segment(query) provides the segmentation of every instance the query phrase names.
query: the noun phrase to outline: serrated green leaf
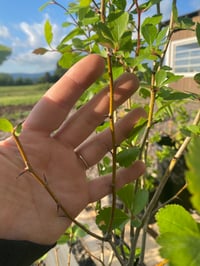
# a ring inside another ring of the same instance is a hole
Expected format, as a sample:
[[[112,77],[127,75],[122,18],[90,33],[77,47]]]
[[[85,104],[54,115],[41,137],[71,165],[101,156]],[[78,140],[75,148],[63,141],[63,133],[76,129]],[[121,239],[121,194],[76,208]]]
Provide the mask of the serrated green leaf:
[[[140,149],[137,147],[129,147],[131,148],[120,151],[117,155],[117,162],[118,162],[120,166],[127,167],[131,165],[136,159],[139,153]]]
[[[48,19],[45,23],[44,27],[44,31],[45,39],[49,46],[50,46],[53,39],[52,25],[51,24],[49,20]]]
[[[111,215],[111,207],[106,207],[102,209],[101,209],[96,217],[96,223],[101,230],[105,233],[107,232]],[[128,221],[129,219],[128,215],[120,209],[115,209],[115,213],[113,221],[112,229],[115,229],[123,227]]]
[[[0,118],[0,130],[5,132],[9,132],[12,133],[14,128],[11,122],[8,120],[4,118]]]
[[[200,23],[197,22],[196,29],[196,35],[199,46],[200,44]]]
[[[200,136],[195,136],[189,146],[188,151],[188,152],[186,155],[186,162],[188,169],[186,172],[186,177],[188,184],[188,189],[192,195],[191,199],[192,205],[193,203],[194,208],[200,211],[200,164],[199,160],[200,142]]]
[[[182,206],[174,204],[170,204],[172,205],[168,205],[165,207],[160,209],[156,215],[156,219],[158,223],[159,229],[160,234],[169,233],[171,233],[183,235],[187,232],[188,233],[200,233],[199,229],[196,222],[192,217],[189,212],[186,211]]]
[[[161,246],[160,253],[163,257],[169,260],[169,266],[196,266],[200,265],[200,255],[199,251],[200,241],[200,235],[199,226],[189,213],[183,207],[179,205],[169,205],[159,210],[156,217],[158,223],[160,234],[157,241]]]
[[[158,32],[157,28],[155,28],[157,27],[151,24],[145,24],[144,26],[143,24],[141,28],[142,34],[146,42],[151,46],[152,46],[157,36]]]

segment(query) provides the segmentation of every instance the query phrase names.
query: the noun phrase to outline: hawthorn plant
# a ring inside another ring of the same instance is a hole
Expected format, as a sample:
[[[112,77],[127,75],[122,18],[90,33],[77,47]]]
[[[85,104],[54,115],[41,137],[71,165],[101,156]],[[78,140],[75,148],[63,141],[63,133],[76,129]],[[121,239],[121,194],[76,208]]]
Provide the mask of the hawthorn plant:
[[[200,166],[199,161],[200,139],[200,109],[191,114],[187,108],[187,104],[199,101],[199,94],[176,91],[169,87],[171,83],[179,81],[184,76],[176,75],[169,66],[165,64],[165,57],[173,34],[180,30],[190,30],[196,32],[197,41],[200,46],[200,23],[194,23],[190,18],[179,18],[175,0],[172,1],[171,14],[169,21],[164,24],[160,6],[162,0],[147,0],[141,4],[139,0],[79,0],[70,2],[67,7],[56,1],[49,1],[42,6],[41,10],[52,4],[60,7],[66,13],[66,20],[61,26],[66,28],[67,35],[53,48],[53,28],[49,19],[44,24],[44,35],[49,48],[38,47],[33,53],[42,54],[54,51],[59,52],[61,56],[58,63],[62,67],[67,69],[82,57],[91,53],[101,54],[107,61],[106,71],[101,80],[99,80],[84,93],[77,104],[77,109],[85,103],[105,84],[109,84],[110,90],[110,107],[108,120],[96,129],[97,133],[108,126],[112,134],[113,146],[111,155],[105,156],[98,166],[99,175],[111,172],[115,184],[115,174],[118,167],[127,167],[138,159],[142,159],[147,165],[147,173],[134,183],[128,184],[118,191],[113,187],[111,204],[102,207],[101,202],[97,202],[93,207],[96,214],[95,222],[102,234],[96,237],[103,243],[107,241],[120,265],[144,265],[146,239],[149,225],[152,221],[157,222],[159,229],[159,234],[157,241],[160,246],[160,253],[163,258],[162,265],[181,266],[200,266],[199,248],[200,244],[200,226],[191,213],[179,204],[167,204],[177,197],[187,187],[191,195],[190,201],[197,214],[200,210]],[[131,97],[127,102],[116,114],[113,109],[113,80],[126,71],[134,73],[140,78],[140,88],[137,96],[138,104]],[[129,139],[123,142],[120,147],[116,147],[114,120],[139,105],[144,107],[148,114],[147,120],[141,119],[133,129]],[[159,205],[160,197],[168,180],[179,162],[184,155],[186,163],[182,188],[166,201]],[[83,235],[83,231],[94,236],[89,227],[81,224],[73,219],[74,224],[67,230],[65,235],[60,239],[60,243],[70,243]],[[174,135],[170,137],[174,145],[168,146],[164,145],[162,150],[156,148],[162,139],[160,132],[162,127],[162,134],[170,134],[166,125],[167,121],[171,121]],[[13,133],[23,158],[23,149],[18,141],[18,134],[11,124],[5,119],[0,119],[0,129]],[[168,162],[161,177],[157,166],[159,160]],[[200,74],[196,74],[194,79],[200,85]],[[97,258],[102,265],[109,265],[103,259]],[[139,236],[143,240],[138,250]],[[148,16],[150,10],[153,16]],[[53,198],[53,192],[49,192]],[[120,206],[116,203],[120,200]]]

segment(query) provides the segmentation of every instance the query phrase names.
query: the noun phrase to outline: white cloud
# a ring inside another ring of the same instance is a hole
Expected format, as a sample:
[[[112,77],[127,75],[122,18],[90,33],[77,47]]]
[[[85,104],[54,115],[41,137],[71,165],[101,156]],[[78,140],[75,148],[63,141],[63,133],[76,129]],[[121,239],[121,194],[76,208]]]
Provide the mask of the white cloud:
[[[11,57],[0,66],[0,72],[15,73],[19,73],[23,72],[24,73],[33,73],[46,72],[54,70],[56,66],[56,62],[57,62],[60,56],[60,54],[55,52],[44,54],[46,55],[36,55],[31,52],[33,51],[27,51],[27,52],[16,55]]]
[[[6,40],[6,38],[10,37],[10,33],[8,28],[6,26],[0,25],[0,36],[1,38],[5,38]]]
[[[44,38],[43,29],[43,24],[41,23],[35,23],[31,25],[26,22],[21,22],[19,26],[19,27],[21,30],[26,36],[26,44],[30,47],[35,47],[41,44],[41,40]]]
[[[56,52],[49,52],[44,55],[36,55],[31,52],[36,48],[43,47],[48,48],[48,44],[47,46],[44,35],[44,24],[49,15],[45,15],[42,21],[38,23],[35,22],[31,24],[25,21],[22,22],[18,25],[14,25],[14,30],[15,34],[10,35],[10,39],[11,37],[9,48],[10,46],[12,50],[12,54],[0,67],[0,72],[7,72],[11,73],[18,72],[27,72],[31,73],[38,72],[44,72],[53,70],[56,66],[56,62],[59,60],[60,54]],[[64,36],[62,27],[52,22],[52,24],[54,39],[52,43],[52,47],[56,47]],[[4,29],[4,36],[9,36],[9,31],[5,26]],[[3,32],[0,27],[1,35]]]

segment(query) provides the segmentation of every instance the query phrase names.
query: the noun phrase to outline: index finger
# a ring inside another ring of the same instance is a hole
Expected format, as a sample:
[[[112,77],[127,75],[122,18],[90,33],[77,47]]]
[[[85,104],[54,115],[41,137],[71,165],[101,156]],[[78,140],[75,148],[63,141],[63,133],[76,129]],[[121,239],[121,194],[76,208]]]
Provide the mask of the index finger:
[[[77,100],[84,91],[86,89],[103,73],[104,69],[104,59],[97,55],[93,54],[84,58],[77,63],[57,82],[47,91],[41,99],[35,106],[32,111],[27,118],[23,125],[24,129],[30,129],[40,131],[49,134],[60,126],[67,115]]]

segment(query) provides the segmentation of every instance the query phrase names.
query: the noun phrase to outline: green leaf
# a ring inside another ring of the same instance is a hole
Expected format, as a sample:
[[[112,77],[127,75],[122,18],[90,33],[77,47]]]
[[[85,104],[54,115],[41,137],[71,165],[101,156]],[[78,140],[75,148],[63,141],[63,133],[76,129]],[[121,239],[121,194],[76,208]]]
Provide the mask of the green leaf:
[[[164,81],[162,85],[164,86],[165,85],[169,84],[173,82],[176,82],[182,78],[183,78],[183,75],[175,75],[175,74],[171,72],[167,72],[167,79]]]
[[[136,159],[139,153],[140,149],[137,147],[131,147],[127,149],[125,149],[121,151],[117,154],[117,162],[118,162],[120,166],[127,167],[131,165]]]
[[[174,101],[176,100],[180,100],[187,99],[191,97],[193,97],[193,95],[188,93],[181,92],[175,91],[175,92],[170,90],[170,88],[161,88],[158,93],[157,96],[163,98],[161,99],[169,101],[174,100]]]
[[[79,38],[73,38],[72,41],[73,46],[78,49],[84,49],[84,40],[82,40]]]
[[[174,21],[172,22],[177,22],[178,20],[178,12],[176,2],[176,0],[173,0],[172,5],[172,9],[173,19]]]
[[[200,142],[200,136],[195,136],[189,146],[188,151],[188,152],[186,155],[186,162],[188,169],[186,172],[186,177],[188,184],[188,189],[192,195],[191,199],[192,205],[193,203],[194,208],[200,211],[200,164],[199,160]]]
[[[133,46],[132,33],[131,31],[126,31],[122,36],[119,42],[118,41],[119,47],[119,49],[123,51],[127,51],[131,52],[133,50]]]
[[[22,124],[24,123],[20,122],[22,123],[19,123],[16,127],[14,131],[15,136],[19,136],[21,134],[22,130]]]
[[[93,0],[80,0],[80,6],[83,7],[89,6],[92,1]]]
[[[39,11],[43,11],[46,7],[52,3],[53,2],[49,1],[45,3],[39,8]]]
[[[148,202],[149,196],[149,192],[147,190],[143,189],[140,189],[136,192],[135,197],[133,204],[133,214],[136,215],[140,213],[145,207]]]
[[[49,20],[48,19],[45,23],[44,28],[44,33],[46,41],[48,44],[50,46],[53,39],[52,25],[51,24]]]
[[[105,25],[105,23],[99,22],[96,26],[95,28],[97,33],[99,37],[99,43],[100,43],[106,46],[107,47],[113,47],[113,37],[108,26]]]
[[[168,27],[165,27],[160,31],[159,32],[156,39],[156,46],[162,45],[164,40],[165,40],[168,29]]]
[[[74,59],[76,55],[70,51],[69,52],[65,52],[60,59],[58,63],[59,63],[59,64],[62,68],[66,68],[69,69],[72,65],[74,63]]]
[[[127,29],[128,25],[129,15],[127,12],[123,12],[119,11],[121,12],[110,13],[108,19],[108,26],[110,30],[113,37],[113,39],[115,42],[119,42],[122,36]]]
[[[200,44],[200,23],[197,22],[196,29],[196,35],[199,46]]]
[[[117,192],[117,194],[120,199],[125,205],[128,210],[134,215],[136,215],[140,213],[144,208],[146,205],[148,201],[149,194],[147,190],[143,189],[141,189],[136,192],[135,193],[135,188],[133,184],[127,184]]]
[[[82,20],[83,25],[90,25],[94,24],[99,21],[99,17],[96,13],[91,10],[90,10]]]
[[[152,46],[157,36],[158,32],[156,26],[155,26],[151,24],[145,24],[144,26],[143,24],[141,28],[142,34],[146,42],[151,46]]]
[[[199,135],[200,137],[200,125],[189,125],[185,127],[195,135]]]
[[[76,225],[72,225],[74,226],[70,226],[60,238],[58,239],[57,244],[66,244],[68,242],[72,243],[77,241],[78,238],[81,238],[87,235],[87,233],[82,229],[78,226]],[[83,225],[87,228],[88,228],[88,225]]]
[[[149,24],[156,25],[160,23],[162,19],[162,15],[155,15],[151,17],[146,17],[143,22],[143,26],[147,24]]]
[[[158,223],[160,234],[157,241],[161,246],[160,252],[161,256],[169,260],[169,266],[200,266],[200,255],[199,251],[200,241],[200,235],[199,226],[189,213],[183,207],[179,205],[168,205],[161,209],[156,215],[156,219]]]
[[[114,0],[113,2],[116,6],[117,8],[121,10],[125,10],[126,6],[126,0]]]
[[[176,28],[183,29],[193,30],[194,27],[193,27],[195,24],[193,20],[191,20],[193,19],[188,17],[184,17],[182,18],[178,18],[178,27]]]
[[[157,72],[156,71],[155,77],[156,81],[156,85],[159,89],[160,88],[166,79],[167,77],[167,72],[165,70],[161,69]]]
[[[101,209],[96,217],[96,223],[101,230],[105,233],[107,232],[111,215],[111,207],[106,207],[102,209]],[[113,221],[112,229],[122,228],[128,221],[129,219],[128,215],[125,213],[120,209],[115,209],[115,213]]]
[[[84,31],[78,27],[79,28],[76,28],[72,30],[65,36],[61,42],[62,43],[64,43],[69,42],[67,41],[74,39],[72,38],[79,35],[83,35],[84,33]]]
[[[8,120],[4,118],[0,118],[0,130],[5,132],[9,132],[12,133],[14,128],[13,127],[12,123]]]
[[[83,18],[84,19],[88,12],[90,8],[88,7],[90,6],[85,6],[80,8],[79,7],[78,13],[79,27],[82,23]]]
[[[196,83],[200,85],[200,73],[196,73],[198,74],[195,74],[194,79]]]
[[[139,6],[140,10],[146,11],[151,8],[154,4],[160,3],[161,0],[152,0],[148,1],[144,3]]]
[[[119,198],[124,204],[128,210],[132,211],[133,209],[133,205],[135,193],[135,186],[131,183],[129,184],[128,184],[121,188],[117,193],[117,194]]]

